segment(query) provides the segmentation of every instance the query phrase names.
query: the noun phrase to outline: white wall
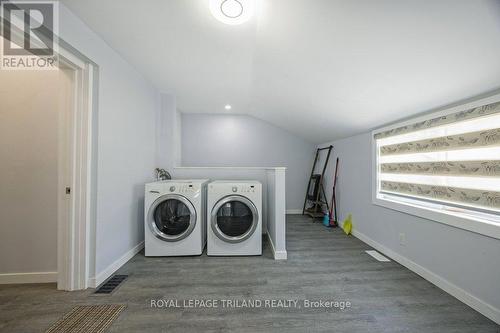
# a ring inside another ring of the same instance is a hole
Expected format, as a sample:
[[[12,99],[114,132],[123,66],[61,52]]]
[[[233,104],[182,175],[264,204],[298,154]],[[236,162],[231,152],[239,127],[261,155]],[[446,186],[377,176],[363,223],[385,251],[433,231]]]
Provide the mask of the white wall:
[[[372,204],[372,188],[371,134],[367,133],[332,142],[335,148],[334,158],[340,157],[338,188],[339,217],[343,219],[352,212],[354,229],[365,236],[397,254],[422,267],[422,269],[437,276],[436,281],[444,280],[459,288],[449,290],[463,290],[467,296],[462,300],[469,300],[469,304],[475,302],[481,306],[484,314],[496,316],[496,320],[500,322],[500,266],[499,262],[500,250],[500,240],[478,234],[378,206]],[[406,233],[406,246],[401,246],[399,242],[399,233]],[[331,194],[331,178],[327,187],[328,196]]]
[[[315,146],[301,138],[266,122],[249,116],[216,114],[182,114],[181,129],[181,154],[182,166],[192,167],[217,166],[252,167],[286,167],[287,210],[302,209],[303,201],[313,159]]]
[[[63,5],[60,3],[60,34],[63,39],[96,63],[99,67],[99,79],[97,126],[97,195],[95,272],[97,276],[114,262],[144,240],[143,209],[144,183],[151,181],[156,164],[155,125],[160,105],[159,92],[145,78]]]
[[[181,139],[180,134],[181,127],[180,129],[181,116],[176,107],[176,99],[174,95],[168,94],[161,94],[161,108],[157,118],[156,141],[157,166],[172,172],[173,168],[180,165],[180,160],[181,152],[180,143]]]
[[[0,274],[13,273],[41,273],[45,274],[57,272],[57,216],[58,152],[58,126],[61,97],[59,92],[71,87],[71,80],[65,71],[0,71],[0,237]]]

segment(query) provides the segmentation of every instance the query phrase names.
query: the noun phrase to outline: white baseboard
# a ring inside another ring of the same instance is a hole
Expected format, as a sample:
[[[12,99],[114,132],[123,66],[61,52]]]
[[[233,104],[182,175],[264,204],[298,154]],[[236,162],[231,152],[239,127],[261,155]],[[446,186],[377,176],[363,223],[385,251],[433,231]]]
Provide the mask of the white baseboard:
[[[302,209],[288,209],[287,211],[286,209],[286,214],[297,215],[301,215],[302,213]]]
[[[98,274],[94,278],[90,278],[88,284],[90,288],[96,288],[105,281],[115,272],[126,263],[131,259],[139,252],[144,248],[144,240],[138,244],[109,266]]]
[[[485,316],[497,323],[500,324],[500,310],[476,297],[447,280],[412,261],[409,259],[378,243],[367,236],[356,230],[352,230],[353,237],[354,236],[405,267],[414,272],[433,284]]]
[[[287,260],[287,251],[276,251],[275,247],[269,233],[266,233],[267,237],[271,246],[271,250],[273,254],[274,259],[277,260]]]
[[[30,272],[28,273],[12,273],[0,274],[0,284],[17,284],[38,283],[50,283],[57,282],[58,272]]]

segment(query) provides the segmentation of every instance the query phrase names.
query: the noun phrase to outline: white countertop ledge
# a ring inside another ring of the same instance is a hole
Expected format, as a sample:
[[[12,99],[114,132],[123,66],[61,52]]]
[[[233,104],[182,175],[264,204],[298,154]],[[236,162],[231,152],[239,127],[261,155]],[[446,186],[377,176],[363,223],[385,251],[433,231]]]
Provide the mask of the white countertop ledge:
[[[226,166],[202,167],[187,167],[181,166],[183,167],[174,167],[174,169],[222,169],[251,170],[285,170],[288,168],[284,167],[230,167]]]

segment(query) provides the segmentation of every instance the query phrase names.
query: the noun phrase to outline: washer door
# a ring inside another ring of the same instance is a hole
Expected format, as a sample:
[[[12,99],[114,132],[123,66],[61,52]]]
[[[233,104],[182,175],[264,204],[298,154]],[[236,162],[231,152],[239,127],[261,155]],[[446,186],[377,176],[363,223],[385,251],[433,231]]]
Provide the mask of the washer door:
[[[189,200],[183,196],[175,194],[168,194],[160,197],[154,201],[149,210],[148,215],[148,222],[151,232],[158,238],[165,241],[172,242],[181,240],[189,236],[192,232],[196,224],[197,217],[195,208]]]
[[[211,215],[211,227],[216,236],[220,239],[226,242],[233,243],[241,242],[249,238],[254,232],[257,227],[259,219],[257,209],[253,203],[245,197],[238,195],[230,195],[219,200],[213,208]]]

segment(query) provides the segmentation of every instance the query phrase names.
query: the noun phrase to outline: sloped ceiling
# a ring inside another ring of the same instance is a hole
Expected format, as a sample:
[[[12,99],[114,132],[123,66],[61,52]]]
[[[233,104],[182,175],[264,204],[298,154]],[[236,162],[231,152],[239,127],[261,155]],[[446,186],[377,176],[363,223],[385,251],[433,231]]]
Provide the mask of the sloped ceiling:
[[[119,0],[62,0],[67,6],[162,91],[175,94],[180,111],[191,113],[225,113],[224,104],[232,104],[232,113],[248,114],[272,123],[316,143],[353,135],[393,121],[500,88],[500,0],[342,0],[259,0],[259,11],[252,20],[238,26],[223,25],[210,15],[207,0]]]

